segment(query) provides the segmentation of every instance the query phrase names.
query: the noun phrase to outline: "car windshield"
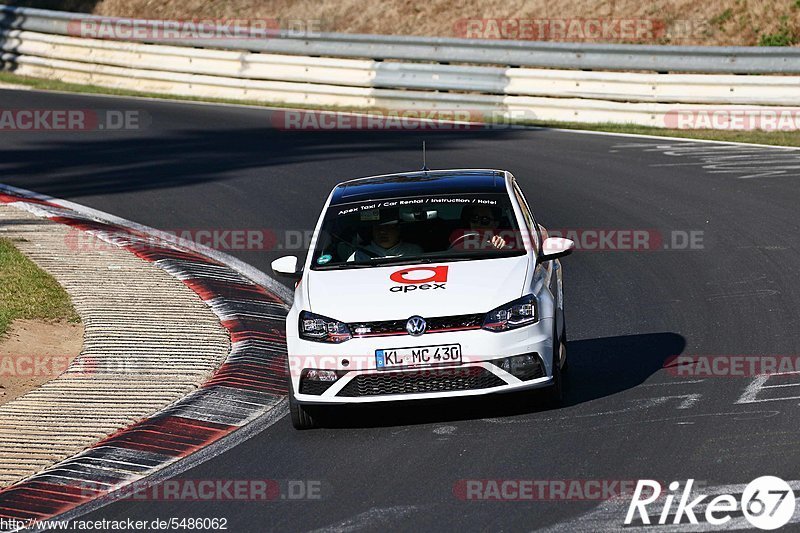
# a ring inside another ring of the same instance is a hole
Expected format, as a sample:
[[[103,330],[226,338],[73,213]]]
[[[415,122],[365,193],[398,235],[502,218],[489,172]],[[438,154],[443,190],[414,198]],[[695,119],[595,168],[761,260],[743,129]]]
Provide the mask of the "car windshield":
[[[484,259],[526,254],[510,200],[506,194],[492,193],[406,197],[384,199],[330,206],[326,212],[312,257],[311,268],[317,270],[356,268],[390,264],[407,264]]]

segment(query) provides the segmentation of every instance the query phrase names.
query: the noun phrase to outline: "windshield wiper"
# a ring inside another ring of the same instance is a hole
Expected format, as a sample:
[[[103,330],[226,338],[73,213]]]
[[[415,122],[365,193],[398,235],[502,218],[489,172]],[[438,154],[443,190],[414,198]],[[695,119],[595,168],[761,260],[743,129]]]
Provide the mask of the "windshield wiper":
[[[467,254],[432,256],[408,257],[404,257],[400,256],[388,258],[376,258],[372,259],[370,264],[375,266],[392,265],[423,264],[446,262],[455,262],[509,257],[516,255],[523,255],[523,253],[516,251],[498,251],[490,253],[476,254],[473,253]]]
[[[397,256],[391,257],[371,258],[369,263],[359,262],[348,262],[325,265],[316,265],[313,270],[337,270],[355,268],[369,268],[390,265],[396,265],[419,264],[435,262],[437,261],[423,257],[408,257]]]
[[[407,257],[400,256],[371,258],[369,263],[357,262],[347,262],[321,266],[316,266],[314,270],[335,270],[355,268],[364,268],[393,265],[408,265],[467,261],[510,257],[513,256],[524,255],[524,251],[514,250],[500,250],[491,252],[479,254],[473,253],[447,255]]]
[[[375,266],[370,263],[364,263],[346,262],[344,263],[333,264],[327,265],[319,265],[315,267],[315,270],[334,270],[356,268],[367,268]]]
[[[372,264],[376,266],[391,265],[422,264],[427,264],[439,262],[448,262],[472,259],[468,257],[402,257],[387,258],[375,258],[379,260],[373,260]]]
[[[477,260],[499,258],[509,257],[513,256],[524,255],[525,252],[520,250],[497,250],[493,251],[480,253],[465,253],[451,254],[429,255],[413,258],[406,258],[409,260],[414,260],[421,263],[451,262]]]

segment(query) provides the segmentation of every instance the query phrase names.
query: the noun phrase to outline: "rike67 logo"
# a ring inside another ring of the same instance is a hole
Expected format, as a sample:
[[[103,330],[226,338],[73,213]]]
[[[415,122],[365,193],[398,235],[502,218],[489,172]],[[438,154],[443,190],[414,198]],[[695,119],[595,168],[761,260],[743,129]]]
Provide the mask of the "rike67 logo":
[[[624,523],[629,526],[637,520],[643,525],[657,524],[661,525],[674,524],[698,524],[698,516],[705,519],[706,523],[713,526],[725,526],[733,517],[742,516],[754,527],[763,530],[775,530],[787,524],[793,517],[795,509],[795,495],[790,485],[782,479],[774,476],[762,476],[749,483],[741,493],[741,498],[737,499],[733,494],[719,494],[709,500],[707,495],[693,493],[694,479],[687,480],[682,490],[678,481],[670,482],[667,493],[663,495],[660,482],[653,480],[638,480]]]
[[[448,273],[448,266],[437,266],[435,267],[415,267],[403,269],[395,272],[390,275],[390,280],[401,285],[392,286],[389,290],[394,293],[406,293],[418,290],[429,290],[446,289],[446,285]]]

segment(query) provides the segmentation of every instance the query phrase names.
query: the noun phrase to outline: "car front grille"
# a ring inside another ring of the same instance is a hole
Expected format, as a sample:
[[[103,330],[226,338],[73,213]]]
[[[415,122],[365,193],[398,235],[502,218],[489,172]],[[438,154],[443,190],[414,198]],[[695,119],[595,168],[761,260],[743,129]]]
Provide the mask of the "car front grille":
[[[432,333],[452,331],[460,331],[481,328],[485,314],[467,314],[450,316],[426,318],[427,328],[425,333]],[[395,335],[407,335],[406,327],[407,319],[395,320],[352,323],[348,324],[351,334],[355,337],[388,336]]]
[[[411,372],[386,372],[358,375],[343,387],[337,396],[356,397],[401,394],[447,392],[452,391],[461,391],[482,389],[506,385],[506,382],[489,371],[481,367],[463,367],[457,368],[420,370]]]
[[[300,382],[300,388],[299,392],[302,394],[317,395],[321,395],[336,382],[332,381],[324,381],[310,380],[302,378]]]

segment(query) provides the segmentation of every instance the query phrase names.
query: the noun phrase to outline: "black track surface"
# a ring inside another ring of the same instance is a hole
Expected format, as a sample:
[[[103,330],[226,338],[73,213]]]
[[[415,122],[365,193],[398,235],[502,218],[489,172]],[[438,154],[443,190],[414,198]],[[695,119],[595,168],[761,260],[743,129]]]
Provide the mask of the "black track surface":
[[[765,474],[798,479],[798,399],[737,404],[751,378],[708,378],[702,381],[674,376],[661,368],[667,356],[678,354],[800,354],[800,244],[797,178],[786,173],[741,179],[748,171],[716,173],[697,155],[670,155],[656,145],[718,151],[720,146],[542,130],[390,132],[290,132],[273,129],[269,110],[2,90],[2,108],[131,109],[147,114],[147,128],[135,132],[0,133],[0,181],[73,201],[165,230],[220,228],[227,229],[311,230],[330,188],[339,181],[358,176],[418,169],[421,165],[420,140],[428,140],[428,164],[433,168],[495,167],[512,171],[518,177],[540,222],[551,228],[650,229],[670,238],[671,232],[702,231],[702,250],[582,251],[564,260],[570,345],[565,407],[546,411],[524,396],[344,411],[328,428],[297,433],[286,417],[254,438],[183,474],[181,478],[307,480],[322,482],[320,500],[257,502],[119,502],[92,513],[90,518],[227,517],[230,531],[374,530],[379,529],[458,530],[530,530],[557,524],[570,531],[572,521],[595,508],[599,502],[482,502],[458,500],[453,491],[459,479],[504,479],[701,480],[709,485],[746,482]],[[284,251],[234,251],[229,252],[263,271]],[[746,168],[750,157],[759,157],[761,167],[783,156],[766,148],[762,154],[744,151],[738,161]],[[800,386],[760,392],[758,398],[800,396]]]

